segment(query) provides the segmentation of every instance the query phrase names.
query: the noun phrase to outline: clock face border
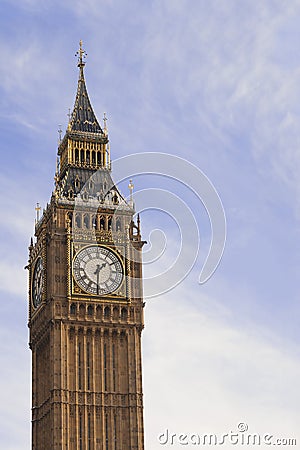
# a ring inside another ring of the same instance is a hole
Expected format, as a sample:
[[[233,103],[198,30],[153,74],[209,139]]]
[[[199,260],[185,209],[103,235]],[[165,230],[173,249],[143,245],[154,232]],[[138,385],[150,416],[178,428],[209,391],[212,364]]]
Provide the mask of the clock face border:
[[[32,272],[31,289],[31,298],[33,307],[36,309],[39,307],[42,302],[43,298],[44,278],[44,269],[43,258],[40,256],[38,256],[35,262],[34,267]]]
[[[123,285],[125,277],[125,270],[124,263],[115,250],[112,250],[109,246],[90,244],[83,247],[77,252],[73,258],[72,265],[72,277],[77,287],[79,287],[82,291],[81,295],[88,294],[96,297],[103,296],[117,295]],[[78,294],[78,292],[74,292],[74,287],[73,289],[74,294]],[[112,266],[115,270],[111,270]]]

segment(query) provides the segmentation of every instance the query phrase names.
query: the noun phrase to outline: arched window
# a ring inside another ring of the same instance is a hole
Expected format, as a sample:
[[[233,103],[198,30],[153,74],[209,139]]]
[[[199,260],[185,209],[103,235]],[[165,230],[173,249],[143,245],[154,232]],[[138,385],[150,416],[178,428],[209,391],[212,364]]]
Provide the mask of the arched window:
[[[96,217],[94,214],[92,217],[92,226],[95,230],[97,225]]]
[[[128,315],[128,313],[127,308],[124,308],[124,306],[121,310],[121,318],[122,320],[126,320]]]
[[[79,416],[79,446],[80,450],[84,449],[83,448],[83,421],[82,414],[80,411]]]
[[[74,192],[72,188],[70,188],[68,192],[68,199],[72,200],[74,197]]]
[[[85,306],[82,304],[80,304],[79,309],[79,313],[81,317],[82,315],[82,318],[85,314]]]
[[[116,231],[121,231],[121,220],[119,217],[116,221]]]
[[[80,181],[78,175],[76,175],[74,185],[76,190],[78,191],[80,188]]]
[[[108,217],[108,230],[111,230],[112,228],[112,217],[110,217],[112,216]]]
[[[97,152],[97,164],[100,165],[101,165],[101,156],[100,152]]]
[[[96,156],[95,151],[92,151],[92,164],[95,165],[96,163]]]
[[[85,228],[89,228],[89,217],[90,216],[86,215],[84,217],[84,224]]]
[[[117,194],[115,193],[112,198],[113,204],[116,205],[120,202],[119,201]]]
[[[71,315],[75,315],[76,313],[76,306],[73,302],[70,306],[70,313]]]
[[[91,415],[89,412],[88,417],[88,428],[87,426],[88,430],[88,450],[91,450],[92,446],[92,433],[91,428],[92,430],[91,421]]]
[[[80,153],[80,162],[82,163],[86,162],[84,160],[84,150],[81,150]]]
[[[79,164],[79,151],[76,147],[75,152],[75,164]]]
[[[113,310],[113,317],[114,319],[118,319],[119,315],[119,309],[118,307],[114,307]]]
[[[87,309],[87,314],[90,316],[94,315],[93,314],[93,306],[91,305],[89,305]]]
[[[110,316],[110,307],[108,306],[107,305],[104,309],[104,318],[108,319]]]
[[[81,218],[79,214],[76,214],[75,221],[76,227],[79,228],[81,227]]]
[[[101,230],[105,229],[105,221],[103,216],[101,216],[100,219],[100,228]]]
[[[102,315],[102,309],[101,305],[97,305],[96,310],[96,315],[97,319],[100,319]]]

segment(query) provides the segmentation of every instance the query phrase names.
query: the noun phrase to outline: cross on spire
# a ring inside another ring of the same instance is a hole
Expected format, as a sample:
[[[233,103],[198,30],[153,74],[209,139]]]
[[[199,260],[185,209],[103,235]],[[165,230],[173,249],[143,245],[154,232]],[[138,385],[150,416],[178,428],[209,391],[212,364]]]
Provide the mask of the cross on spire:
[[[87,55],[87,54],[83,48],[82,45],[82,40],[80,40],[79,45],[79,49],[76,53],[75,56],[79,57],[78,58],[78,67],[83,67],[85,66],[85,62],[84,61]]]

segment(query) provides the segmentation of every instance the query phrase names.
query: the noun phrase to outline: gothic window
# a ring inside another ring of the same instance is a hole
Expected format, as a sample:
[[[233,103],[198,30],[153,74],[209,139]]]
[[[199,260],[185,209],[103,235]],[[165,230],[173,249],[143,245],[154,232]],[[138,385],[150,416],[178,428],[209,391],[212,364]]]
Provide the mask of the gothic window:
[[[88,165],[90,162],[90,153],[88,150],[86,153],[86,161]]]
[[[81,219],[80,214],[76,214],[75,219],[75,223],[77,228],[80,228],[81,226]]]
[[[86,351],[86,361],[87,369],[86,367],[87,373],[87,390],[90,390],[90,385],[91,365],[91,354],[90,356],[91,351],[90,347],[90,343],[88,341]]]
[[[115,193],[113,196],[112,201],[113,199],[113,204],[116,205],[120,202],[119,201],[117,194]]]
[[[108,344],[104,343],[103,350],[103,356],[104,374],[104,390],[107,391],[107,369],[108,371],[107,363],[108,359],[107,350],[107,345]]]
[[[116,222],[116,231],[121,231],[121,220],[119,217]]]
[[[78,190],[80,189],[80,181],[78,175],[76,175],[74,185],[75,185],[75,189]]]
[[[109,216],[108,219],[108,230],[111,230],[112,228],[112,217]]]
[[[116,391],[116,355],[115,344],[113,344],[112,347],[112,369],[113,381],[113,391]]]
[[[107,320],[110,316],[110,307],[108,306],[107,305],[104,309],[104,316]]]
[[[85,187],[84,191],[81,196],[84,201],[88,201],[89,196],[87,191]]]
[[[130,316],[131,320],[134,320],[134,310],[132,307],[130,310]]]
[[[119,313],[119,309],[118,307],[114,307],[113,310],[113,317],[114,319],[118,319]]]
[[[102,312],[102,307],[99,305],[97,305],[96,310],[96,316],[99,320],[101,318]]]
[[[103,230],[105,229],[105,220],[103,216],[101,216],[100,219],[100,229]]]
[[[121,311],[121,318],[122,320],[126,320],[127,319],[128,311],[127,313],[127,308],[122,308]]]
[[[97,152],[97,164],[100,165],[101,165],[101,156],[100,152]]]
[[[94,315],[93,314],[93,306],[91,305],[89,305],[87,309],[87,314],[90,316]]]
[[[94,214],[92,217],[92,225],[93,229],[96,229],[97,222],[96,221],[96,217]]]
[[[85,306],[82,304],[80,304],[79,309],[79,313],[81,317],[84,317],[85,313]]]
[[[84,160],[84,150],[81,150],[80,153],[80,162],[82,163],[86,162]]]
[[[88,431],[87,429],[88,433],[88,450],[92,450],[92,442],[91,425],[91,415],[89,412],[88,417]]]
[[[89,217],[90,216],[86,215],[84,217],[84,224],[85,228],[87,228],[88,230],[89,226]]]
[[[76,147],[75,152],[75,163],[78,164],[79,162],[79,151]]]
[[[79,450],[83,450],[83,421],[82,414],[80,411],[79,416]]]
[[[68,192],[68,197],[71,201],[74,197],[74,192],[72,188],[70,188]]]
[[[90,191],[92,191],[94,187],[94,181],[91,179],[90,179],[88,184],[89,190]],[[90,193],[91,195],[91,192]]]
[[[82,389],[82,349],[81,342],[79,342],[78,345],[78,356],[77,354],[78,360],[78,389]]]
[[[92,164],[95,165],[96,163],[96,156],[95,151],[92,151]]]
[[[76,306],[73,302],[70,306],[70,313],[71,315],[75,315],[76,313]]]
[[[118,416],[114,415],[114,439],[113,443],[114,447],[114,450],[117,450],[117,417]]]
[[[109,450],[109,444],[108,427],[108,417],[109,416],[105,415],[105,438],[106,450]]]

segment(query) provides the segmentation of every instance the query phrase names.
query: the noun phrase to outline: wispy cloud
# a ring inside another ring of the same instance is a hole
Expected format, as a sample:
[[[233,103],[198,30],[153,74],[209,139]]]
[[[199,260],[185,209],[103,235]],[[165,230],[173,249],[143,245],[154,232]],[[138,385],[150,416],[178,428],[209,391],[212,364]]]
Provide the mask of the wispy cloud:
[[[172,432],[219,433],[236,429],[237,424],[242,421],[247,422],[252,432],[271,433],[295,437],[297,433],[299,395],[297,389],[300,366],[298,356],[293,348],[289,348],[275,336],[266,336],[261,328],[228,325],[222,311],[218,310],[216,302],[210,305],[210,299],[200,295],[198,308],[188,306],[180,298],[187,296],[183,286],[175,293],[156,302],[148,303],[146,310],[148,334],[145,339],[145,372],[146,410],[148,446],[157,449],[161,447],[157,441],[157,436],[168,427]],[[289,417],[289,421],[282,422],[283,415]],[[194,297],[196,293],[192,290],[187,297]],[[170,352],[170,342],[176,351]],[[201,303],[206,304],[206,308],[202,309]]]

